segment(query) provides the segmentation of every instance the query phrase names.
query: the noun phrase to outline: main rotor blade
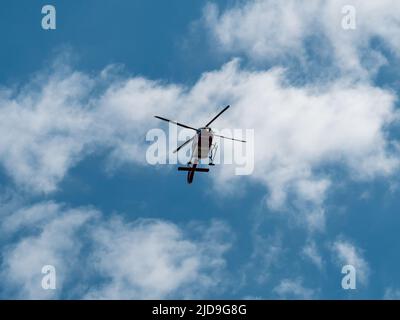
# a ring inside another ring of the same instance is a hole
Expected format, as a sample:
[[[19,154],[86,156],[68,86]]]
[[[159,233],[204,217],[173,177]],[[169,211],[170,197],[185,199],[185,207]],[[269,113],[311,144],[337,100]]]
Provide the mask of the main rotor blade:
[[[235,141],[243,142],[246,143],[246,142],[245,140],[241,140],[227,137],[215,134],[213,135],[221,138],[232,140]]]
[[[210,122],[205,125],[205,127],[207,127],[213,122],[224,112],[231,106],[229,105],[227,106],[213,118]]]
[[[185,128],[197,131],[197,129],[186,125],[175,121],[169,120],[169,119],[158,116],[155,116],[155,118],[159,118],[158,119],[166,121],[177,125]]]
[[[174,151],[172,152],[175,153],[179,151],[179,150],[187,144],[194,139],[195,136],[194,136],[188,140],[181,145]]]

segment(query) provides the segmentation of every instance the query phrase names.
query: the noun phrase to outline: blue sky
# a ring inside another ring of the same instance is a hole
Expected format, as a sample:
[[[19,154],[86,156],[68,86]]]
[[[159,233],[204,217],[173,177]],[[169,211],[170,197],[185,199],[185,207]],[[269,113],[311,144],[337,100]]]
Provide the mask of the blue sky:
[[[398,79],[400,43],[392,37],[400,31],[392,0],[382,1],[377,8],[359,1],[351,1],[357,11],[357,30],[345,30],[341,27],[342,3],[331,1],[326,7],[317,0],[304,7],[296,0],[283,4],[276,1],[171,1],[51,1],[57,11],[57,30],[41,29],[41,7],[48,2],[19,0],[4,2],[0,13],[1,50],[0,97],[1,128],[0,151],[1,278],[0,297],[54,299],[87,298],[135,299],[158,298],[362,299],[400,298],[398,231],[399,153],[398,144]],[[174,165],[150,165],[143,160],[149,143],[144,140],[148,129],[168,127],[152,117],[156,114],[176,118],[196,126],[208,120],[226,103],[233,108],[215,126],[255,129],[255,170],[251,176],[234,176],[232,166],[218,166],[206,175],[198,175],[190,187]],[[42,265],[55,265],[57,273],[57,290],[45,290],[41,287]],[[355,265],[357,272],[357,290],[343,290],[341,268],[347,264]]]

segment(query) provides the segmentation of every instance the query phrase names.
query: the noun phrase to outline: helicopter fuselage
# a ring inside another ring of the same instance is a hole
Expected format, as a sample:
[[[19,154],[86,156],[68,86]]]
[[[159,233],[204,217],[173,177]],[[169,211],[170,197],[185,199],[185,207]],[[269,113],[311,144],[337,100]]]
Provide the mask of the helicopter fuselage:
[[[192,149],[192,157],[191,161],[192,163],[196,163],[201,159],[208,158],[213,139],[213,133],[210,128],[201,128],[194,139],[193,138]]]

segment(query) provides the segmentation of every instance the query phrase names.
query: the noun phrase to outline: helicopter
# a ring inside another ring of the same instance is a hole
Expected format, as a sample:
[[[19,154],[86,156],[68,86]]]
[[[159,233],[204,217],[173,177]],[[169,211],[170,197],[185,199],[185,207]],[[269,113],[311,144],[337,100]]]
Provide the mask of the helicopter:
[[[195,172],[209,172],[209,168],[202,168],[198,167],[201,159],[209,158],[209,166],[214,166],[213,161],[218,147],[217,143],[213,143],[214,137],[218,137],[224,139],[246,143],[246,141],[223,136],[215,133],[209,126],[231,106],[229,104],[213,118],[203,127],[197,128],[159,116],[155,116],[155,118],[172,123],[184,128],[193,130],[196,132],[194,136],[186,141],[177,148],[173,153],[176,153],[192,141],[192,151],[190,159],[186,167],[178,167],[178,171],[183,171],[187,172],[187,184],[192,184]]]

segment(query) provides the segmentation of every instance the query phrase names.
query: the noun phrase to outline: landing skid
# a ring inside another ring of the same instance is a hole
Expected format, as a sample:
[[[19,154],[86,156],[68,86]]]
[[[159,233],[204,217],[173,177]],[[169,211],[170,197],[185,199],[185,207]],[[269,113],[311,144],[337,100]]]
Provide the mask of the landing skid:
[[[209,172],[209,168],[201,168],[185,167],[178,167],[178,171],[186,171],[191,172],[189,171],[204,172]]]
[[[193,167],[178,167],[178,171],[187,171],[187,180],[188,184],[191,184],[193,181],[194,176],[195,172],[209,172],[209,168],[197,168],[197,164],[193,164]]]

